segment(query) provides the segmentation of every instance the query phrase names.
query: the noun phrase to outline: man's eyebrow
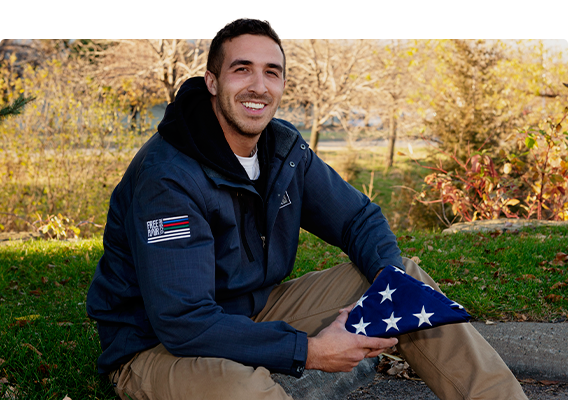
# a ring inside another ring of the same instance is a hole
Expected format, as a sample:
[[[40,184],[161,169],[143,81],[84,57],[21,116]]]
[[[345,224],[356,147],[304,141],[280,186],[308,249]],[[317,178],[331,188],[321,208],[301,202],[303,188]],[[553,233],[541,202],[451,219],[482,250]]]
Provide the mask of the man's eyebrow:
[[[236,59],[230,64],[229,68],[231,68],[238,65],[252,65],[253,63],[252,61],[243,59]],[[269,68],[275,69],[279,71],[279,72],[283,72],[283,68],[282,65],[275,63],[268,63],[265,65]]]
[[[236,59],[230,64],[229,68],[231,68],[237,65],[249,65],[253,64],[252,61],[241,59]]]

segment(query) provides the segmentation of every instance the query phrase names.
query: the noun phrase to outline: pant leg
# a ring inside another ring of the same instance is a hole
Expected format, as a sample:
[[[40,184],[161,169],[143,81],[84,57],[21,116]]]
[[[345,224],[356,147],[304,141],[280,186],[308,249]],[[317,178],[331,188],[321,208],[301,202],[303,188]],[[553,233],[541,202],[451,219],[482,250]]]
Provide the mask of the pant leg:
[[[496,399],[510,400],[515,399],[527,399],[520,385],[496,351],[485,340],[470,323],[462,323],[441,326],[400,336],[397,347],[406,360],[437,396],[443,399],[491,400]],[[408,274],[440,291],[436,283],[415,263],[404,257],[403,261]]]
[[[262,367],[255,368],[246,366],[230,360],[219,358],[185,357],[175,357],[160,344],[154,348],[142,352],[122,367],[120,373],[110,373],[111,382],[116,383],[115,390],[122,400],[260,400],[293,400],[285,392],[282,387],[273,381],[268,370]]]
[[[118,370],[108,376],[115,385],[115,390],[122,400],[130,400],[126,394],[133,400],[182,400],[187,399],[196,400],[239,399],[248,400],[269,400],[291,399],[280,386],[271,379],[269,370],[261,367],[255,369],[223,358],[210,358],[174,357],[161,344],[156,347],[142,352]],[[324,271],[310,273],[277,286],[272,292],[267,304],[260,314],[253,318],[255,322],[282,320],[290,323],[297,329],[305,331],[310,335],[314,335],[327,326],[337,317],[339,309],[357,301],[369,286],[368,280],[349,262]]]
[[[288,281],[275,287],[271,293],[263,310],[252,319],[256,322],[282,320],[299,330],[307,332],[308,336],[314,336],[320,331],[332,323],[339,314],[340,309],[356,302],[364,293],[370,285],[366,278],[353,263],[344,263],[322,271],[311,272],[293,280]]]
[[[521,386],[497,353],[474,328],[470,323],[446,325],[399,336],[399,343],[397,347],[411,366],[439,398],[446,400],[465,399],[469,400],[518,399],[526,399]],[[260,314],[255,317],[255,321],[274,320],[284,320],[296,328],[307,332],[309,336],[313,336],[328,325],[337,317],[339,309],[357,301],[370,286],[367,280],[352,263],[345,263],[324,271],[310,273],[276,287],[271,294],[265,307]],[[440,291],[437,285],[426,272],[410,259],[402,258],[408,274]]]

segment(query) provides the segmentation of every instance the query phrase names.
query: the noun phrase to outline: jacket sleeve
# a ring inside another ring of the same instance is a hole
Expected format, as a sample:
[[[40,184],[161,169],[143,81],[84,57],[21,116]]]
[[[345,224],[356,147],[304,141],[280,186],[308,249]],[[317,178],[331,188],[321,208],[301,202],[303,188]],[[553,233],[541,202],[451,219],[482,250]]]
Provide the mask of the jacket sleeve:
[[[305,162],[304,190],[302,208],[302,227],[331,244],[340,247],[359,268],[371,283],[379,270],[388,265],[393,265],[405,270],[396,239],[391,229],[379,206],[373,203],[364,195],[345,181],[329,166],[310,150],[307,154]]]
[[[177,356],[224,357],[252,367],[263,366],[272,371],[297,376],[302,374],[307,355],[307,335],[282,321],[255,323],[247,316],[226,314],[215,300],[215,244],[210,227],[205,217],[207,212],[204,198],[194,181],[184,172],[171,170],[161,175],[155,168],[141,173],[135,190],[133,203],[127,217],[128,240],[132,250],[139,284],[148,318],[158,338],[168,351]],[[187,226],[188,230],[177,229],[169,221]]]

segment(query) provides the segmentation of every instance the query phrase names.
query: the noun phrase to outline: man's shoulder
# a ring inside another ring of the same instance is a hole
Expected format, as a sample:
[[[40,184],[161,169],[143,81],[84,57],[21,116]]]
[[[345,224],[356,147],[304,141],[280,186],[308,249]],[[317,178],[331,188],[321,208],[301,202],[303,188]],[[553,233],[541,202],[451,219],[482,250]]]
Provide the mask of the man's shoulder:
[[[277,145],[276,152],[282,155],[288,154],[289,150],[295,144],[298,139],[305,143],[299,131],[293,124],[288,121],[281,119],[273,118],[270,124],[275,136]]]

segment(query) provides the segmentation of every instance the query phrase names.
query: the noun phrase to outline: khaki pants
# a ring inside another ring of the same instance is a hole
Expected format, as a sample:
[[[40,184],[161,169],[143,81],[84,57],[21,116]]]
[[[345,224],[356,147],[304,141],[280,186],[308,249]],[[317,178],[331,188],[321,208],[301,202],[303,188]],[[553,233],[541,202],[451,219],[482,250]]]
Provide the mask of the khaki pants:
[[[140,353],[119,370],[109,375],[117,393],[124,400],[131,399],[206,400],[229,399],[234,400],[291,399],[278,384],[271,379],[269,371],[263,367],[253,368],[223,358],[174,357],[161,345]],[[399,336],[398,348],[406,360],[437,396],[443,399],[527,399],[517,381],[497,353],[469,323],[442,326]],[[321,272],[313,272],[278,286],[273,290],[264,309],[252,320],[256,322],[282,320],[312,336],[327,326],[337,317],[339,309],[357,301],[370,285],[354,265],[346,263]],[[434,281],[417,265],[409,259],[403,258],[408,274],[439,290]]]

